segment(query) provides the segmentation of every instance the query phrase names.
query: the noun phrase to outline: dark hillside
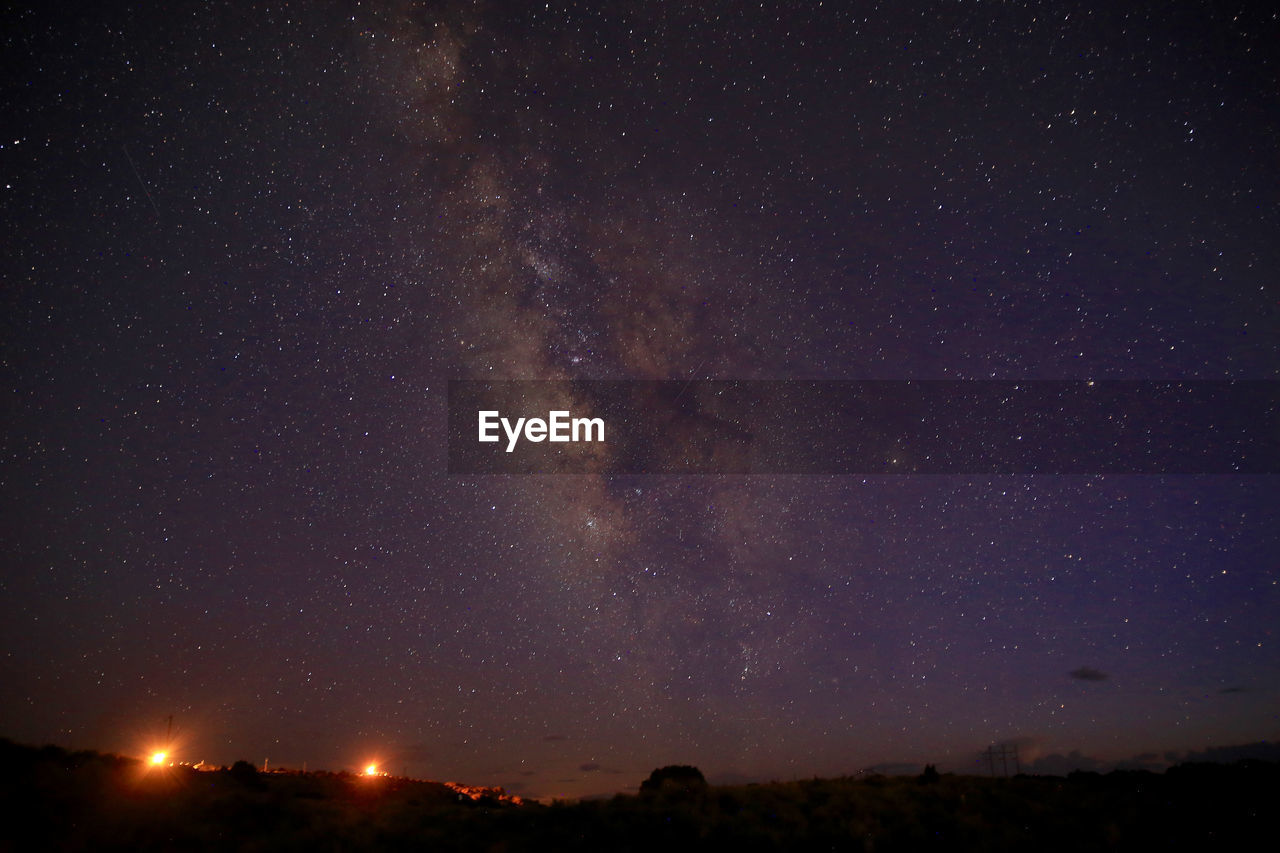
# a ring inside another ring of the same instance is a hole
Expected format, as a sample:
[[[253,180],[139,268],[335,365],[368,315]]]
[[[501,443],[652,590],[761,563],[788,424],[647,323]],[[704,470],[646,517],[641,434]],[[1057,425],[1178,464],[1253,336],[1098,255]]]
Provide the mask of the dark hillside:
[[[504,850],[687,850],[784,851],[807,850],[1040,850],[1044,851],[1242,849],[1247,838],[1265,837],[1280,779],[1280,764],[1260,762],[1179,765],[1162,775],[1136,771],[1004,779],[927,774],[918,778],[886,777],[824,779],[728,787],[668,783],[645,786],[640,795],[586,803],[545,805],[512,802],[495,789],[463,789],[435,782],[329,773],[261,773],[245,763],[214,771],[152,766],[114,755],[20,746],[0,742],[0,798],[6,812],[0,833],[0,850]],[[666,768],[693,782],[696,768]]]

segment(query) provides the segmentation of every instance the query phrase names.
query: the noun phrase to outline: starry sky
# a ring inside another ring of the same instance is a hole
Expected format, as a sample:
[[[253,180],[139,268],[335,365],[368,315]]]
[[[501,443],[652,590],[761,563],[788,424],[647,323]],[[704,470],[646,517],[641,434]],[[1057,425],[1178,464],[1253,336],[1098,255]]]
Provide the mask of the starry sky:
[[[44,4],[0,12],[4,125],[0,148],[0,370],[4,426],[0,442],[0,736],[140,754],[168,735],[182,759],[342,769],[378,762],[400,774],[499,786],[528,797],[583,796],[632,789],[656,766],[694,763],[714,782],[794,778],[925,763],[976,773],[987,745],[1018,743],[1023,762],[1163,763],[1191,751],[1280,738],[1280,512],[1275,475],[450,475],[446,397],[449,380],[1086,380],[1280,379],[1280,18],[1251,3],[522,3],[492,2]]]

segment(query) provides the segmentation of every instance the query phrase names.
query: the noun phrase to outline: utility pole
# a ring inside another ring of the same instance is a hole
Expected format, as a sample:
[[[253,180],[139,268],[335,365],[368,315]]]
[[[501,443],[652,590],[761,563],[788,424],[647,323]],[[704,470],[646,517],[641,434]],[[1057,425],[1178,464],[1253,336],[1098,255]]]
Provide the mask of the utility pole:
[[[995,762],[998,757],[1001,764],[1003,777],[1008,777],[1008,762],[1011,757],[1015,765],[1015,774],[1021,774],[1017,744],[990,745],[982,754],[986,757],[988,763],[990,776],[994,778],[995,774]]]

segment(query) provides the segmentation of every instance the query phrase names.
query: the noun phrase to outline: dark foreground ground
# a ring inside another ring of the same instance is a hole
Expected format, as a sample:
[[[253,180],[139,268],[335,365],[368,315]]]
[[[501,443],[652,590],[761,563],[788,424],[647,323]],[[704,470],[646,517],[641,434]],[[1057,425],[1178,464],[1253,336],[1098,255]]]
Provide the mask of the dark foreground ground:
[[[134,760],[94,753],[70,753],[54,747],[39,749],[0,742],[0,850],[214,850],[633,851],[982,850],[986,851],[1203,850],[1253,849],[1273,842],[1280,797],[1280,764],[1182,765],[1161,775],[1139,772],[1002,779],[963,777],[833,779],[728,787],[673,783],[645,794],[577,804],[518,804],[472,790],[469,795],[439,783],[333,774],[261,774],[242,764],[231,770],[200,772],[186,768],[149,768]]]

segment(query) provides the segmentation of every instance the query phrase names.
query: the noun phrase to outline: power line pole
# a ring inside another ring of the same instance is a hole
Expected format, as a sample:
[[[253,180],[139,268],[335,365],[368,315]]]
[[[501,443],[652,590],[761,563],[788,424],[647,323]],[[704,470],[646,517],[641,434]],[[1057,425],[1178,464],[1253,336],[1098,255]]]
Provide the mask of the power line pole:
[[[1021,774],[1020,763],[1017,744],[1002,744],[989,746],[982,754],[987,758],[990,776],[995,778],[995,767],[996,759],[999,758],[1003,776],[1008,779],[1008,762],[1011,757],[1015,765],[1015,774]]]

